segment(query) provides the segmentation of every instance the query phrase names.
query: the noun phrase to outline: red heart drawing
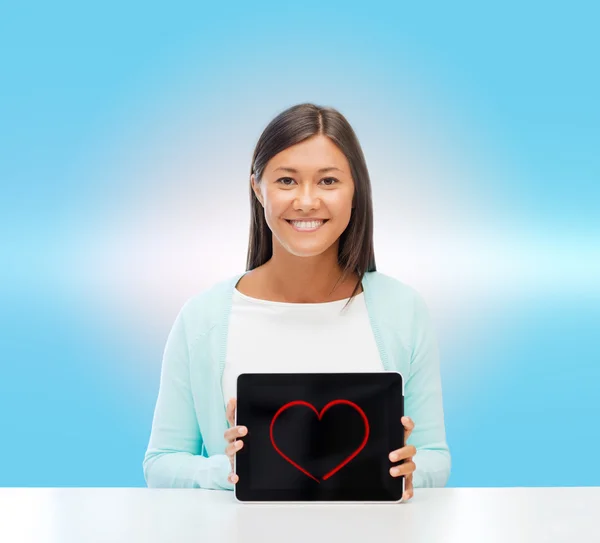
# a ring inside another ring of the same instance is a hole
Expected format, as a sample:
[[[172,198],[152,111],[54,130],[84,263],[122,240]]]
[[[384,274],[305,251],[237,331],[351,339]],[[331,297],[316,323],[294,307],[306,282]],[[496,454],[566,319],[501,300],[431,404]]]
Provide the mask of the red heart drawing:
[[[369,425],[368,420],[363,410],[356,404],[348,400],[342,399],[337,399],[326,404],[320,412],[310,403],[300,400],[290,402],[282,406],[275,414],[270,425],[270,436],[271,442],[276,451],[287,461],[306,475],[319,483],[322,482],[320,480],[287,456],[278,448],[274,440],[273,431],[274,424],[276,420],[282,412],[291,407],[299,405],[306,406],[313,410],[320,420],[326,411],[331,407],[338,404],[345,404],[354,408],[361,416],[365,425],[365,432],[362,443],[357,449],[333,469],[323,476],[321,480],[326,480],[337,472],[359,454],[359,453],[365,446],[368,440],[369,432]]]

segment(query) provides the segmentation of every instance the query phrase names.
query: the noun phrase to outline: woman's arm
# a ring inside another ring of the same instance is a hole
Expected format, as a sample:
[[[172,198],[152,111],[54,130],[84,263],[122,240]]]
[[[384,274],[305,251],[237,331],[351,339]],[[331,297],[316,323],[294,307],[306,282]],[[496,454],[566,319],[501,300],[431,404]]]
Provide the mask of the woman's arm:
[[[159,392],[154,414],[149,444],[143,462],[144,475],[148,487],[231,489],[233,485],[226,480],[230,469],[230,462],[226,454],[218,454],[207,457],[202,455],[203,442],[196,416],[190,383],[188,343],[183,315],[185,304],[177,317],[168,337],[163,356]]]
[[[410,371],[409,377],[405,385],[405,414],[414,420],[415,427],[406,443],[417,448],[417,454],[413,457],[416,467],[413,477],[413,487],[445,487],[450,474],[451,462],[449,448],[446,442],[438,344],[427,307],[421,295],[417,293],[415,300],[414,329]]]

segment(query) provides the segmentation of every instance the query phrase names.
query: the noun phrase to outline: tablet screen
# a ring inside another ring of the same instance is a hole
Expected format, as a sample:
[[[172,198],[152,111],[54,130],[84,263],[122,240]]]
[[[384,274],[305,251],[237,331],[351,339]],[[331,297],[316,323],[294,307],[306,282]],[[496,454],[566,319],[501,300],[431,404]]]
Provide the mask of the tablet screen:
[[[237,424],[248,426],[248,434],[243,438],[244,447],[236,456],[236,471],[240,478],[236,486],[236,496],[243,501],[394,501],[400,499],[402,492],[402,477],[392,477],[389,472],[390,467],[389,452],[403,446],[404,431],[401,422],[403,411],[402,376],[395,372],[374,373],[274,374],[243,374],[238,377]]]

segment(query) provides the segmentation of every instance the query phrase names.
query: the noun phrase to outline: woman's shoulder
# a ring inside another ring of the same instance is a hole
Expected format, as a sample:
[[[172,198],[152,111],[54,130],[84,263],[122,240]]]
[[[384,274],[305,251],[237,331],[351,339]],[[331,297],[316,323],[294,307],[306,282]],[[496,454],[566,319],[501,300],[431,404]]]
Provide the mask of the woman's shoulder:
[[[208,329],[218,323],[231,299],[235,285],[242,274],[241,273],[224,278],[203,288],[186,300],[181,309],[182,316],[187,323],[199,331]]]
[[[429,316],[429,310],[424,297],[416,288],[401,280],[386,274],[377,271],[364,274],[367,278],[370,292],[370,302],[380,321],[388,324],[396,329],[408,331],[409,336],[413,334],[416,329],[428,324]]]
[[[403,281],[390,275],[377,271],[365,273],[365,279],[367,279],[369,286],[374,298],[379,299],[383,301],[392,299],[396,302],[400,301],[405,302],[417,303],[423,301],[423,297],[419,291],[414,287]]]

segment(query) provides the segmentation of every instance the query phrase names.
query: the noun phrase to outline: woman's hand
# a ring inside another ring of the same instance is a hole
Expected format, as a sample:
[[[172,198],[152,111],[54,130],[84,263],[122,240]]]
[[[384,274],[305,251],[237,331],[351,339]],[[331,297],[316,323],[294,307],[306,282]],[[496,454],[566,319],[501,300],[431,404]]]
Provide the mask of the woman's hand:
[[[414,490],[413,487],[413,473],[416,468],[413,458],[417,451],[413,445],[407,445],[390,453],[389,457],[392,462],[397,462],[401,460],[406,459],[402,464],[393,466],[390,470],[390,474],[395,477],[405,475],[405,489],[402,500],[406,501],[413,497]],[[400,419],[405,429],[404,443],[406,443],[414,427],[414,422],[410,418],[405,416]]]
[[[232,470],[228,477],[228,481],[234,484],[238,482],[239,478],[233,471],[234,465],[234,459],[236,452],[240,450],[243,446],[243,442],[239,438],[247,434],[247,428],[244,426],[234,426],[235,422],[236,398],[231,398],[227,404],[226,413],[227,419],[231,427],[225,431],[224,436],[227,443],[225,451],[230,460]]]

